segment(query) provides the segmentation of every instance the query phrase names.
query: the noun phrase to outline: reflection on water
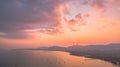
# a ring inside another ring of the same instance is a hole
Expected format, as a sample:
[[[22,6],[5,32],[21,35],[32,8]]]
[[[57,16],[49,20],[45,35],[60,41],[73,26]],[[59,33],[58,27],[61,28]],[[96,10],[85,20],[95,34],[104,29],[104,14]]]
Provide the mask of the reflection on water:
[[[39,51],[13,51],[2,53],[0,53],[0,67],[116,67],[110,63],[104,61],[93,59],[81,57],[69,55],[69,53],[56,51],[41,51],[37,50]]]

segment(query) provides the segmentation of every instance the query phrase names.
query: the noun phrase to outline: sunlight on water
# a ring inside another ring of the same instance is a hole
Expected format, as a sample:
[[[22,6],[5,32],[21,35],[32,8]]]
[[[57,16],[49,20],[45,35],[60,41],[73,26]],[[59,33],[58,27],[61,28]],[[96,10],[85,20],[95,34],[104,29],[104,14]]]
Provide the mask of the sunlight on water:
[[[52,51],[9,51],[11,52],[1,53],[0,56],[0,67],[116,67],[110,63],[104,61],[88,58],[75,56],[69,55],[70,54],[66,52]]]

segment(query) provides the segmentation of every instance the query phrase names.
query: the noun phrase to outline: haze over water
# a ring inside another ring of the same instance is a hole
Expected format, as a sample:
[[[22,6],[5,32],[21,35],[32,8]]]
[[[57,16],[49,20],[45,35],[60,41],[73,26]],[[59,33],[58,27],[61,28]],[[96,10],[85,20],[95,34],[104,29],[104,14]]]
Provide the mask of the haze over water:
[[[70,54],[66,52],[54,51],[48,51],[32,50],[19,50],[21,51],[17,50],[19,51],[14,51],[4,52],[0,53],[0,67],[115,67],[114,65],[108,62],[107,62],[100,60],[88,58],[76,56],[68,55]]]

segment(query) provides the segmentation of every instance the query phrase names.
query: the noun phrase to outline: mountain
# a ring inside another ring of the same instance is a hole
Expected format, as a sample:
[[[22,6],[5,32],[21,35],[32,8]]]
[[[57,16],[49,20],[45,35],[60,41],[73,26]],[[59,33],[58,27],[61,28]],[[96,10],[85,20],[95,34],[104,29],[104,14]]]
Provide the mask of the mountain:
[[[51,46],[53,47],[41,47],[36,49],[39,50],[47,50],[60,51],[64,51],[68,48],[56,46]]]
[[[95,52],[100,51],[98,52],[102,51],[100,52],[104,51],[108,51],[106,52],[110,51],[110,53],[120,51],[120,43],[110,43],[112,44],[102,45],[95,45],[81,46],[77,45],[66,47],[55,46],[49,47],[45,47],[35,48],[38,50],[49,50],[62,51],[89,51],[87,52],[93,51],[97,51]]]

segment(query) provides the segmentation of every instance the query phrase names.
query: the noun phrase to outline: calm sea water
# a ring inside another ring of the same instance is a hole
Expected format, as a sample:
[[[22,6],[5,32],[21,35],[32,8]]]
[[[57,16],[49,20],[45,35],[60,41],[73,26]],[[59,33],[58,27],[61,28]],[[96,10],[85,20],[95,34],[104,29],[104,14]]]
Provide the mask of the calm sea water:
[[[100,60],[88,58],[75,56],[69,55],[70,54],[66,52],[54,51],[42,51],[36,50],[30,51],[32,50],[28,50],[24,51],[9,51],[0,53],[0,67],[116,67],[110,63]]]

